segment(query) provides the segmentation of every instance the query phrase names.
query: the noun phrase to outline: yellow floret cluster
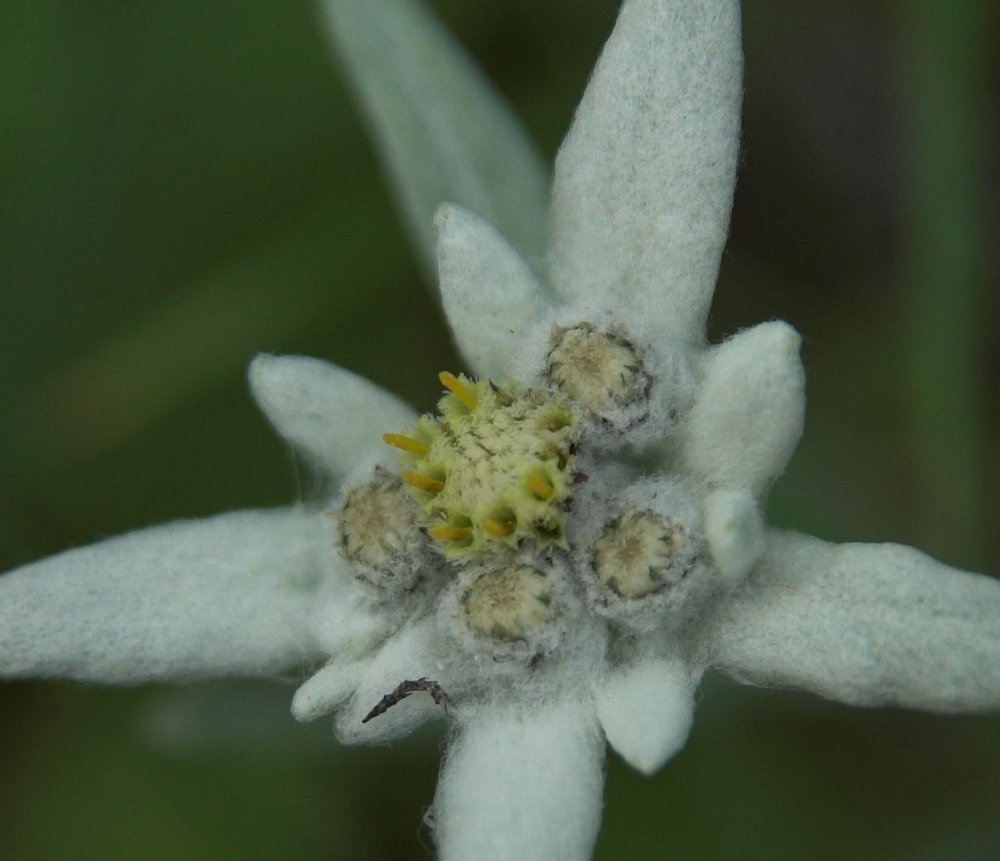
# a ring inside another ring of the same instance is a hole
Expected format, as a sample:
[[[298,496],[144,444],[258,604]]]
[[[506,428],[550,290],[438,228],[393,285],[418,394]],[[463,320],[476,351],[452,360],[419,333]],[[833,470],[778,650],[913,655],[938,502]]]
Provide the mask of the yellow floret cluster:
[[[572,488],[572,470],[579,431],[579,417],[562,397],[542,392],[521,391],[515,386],[442,373],[439,378],[449,391],[439,402],[437,415],[424,415],[411,435],[385,434],[385,441],[404,451],[402,478],[421,501],[421,521],[446,555],[458,559],[513,546],[531,538],[541,546],[565,546],[565,507]]]

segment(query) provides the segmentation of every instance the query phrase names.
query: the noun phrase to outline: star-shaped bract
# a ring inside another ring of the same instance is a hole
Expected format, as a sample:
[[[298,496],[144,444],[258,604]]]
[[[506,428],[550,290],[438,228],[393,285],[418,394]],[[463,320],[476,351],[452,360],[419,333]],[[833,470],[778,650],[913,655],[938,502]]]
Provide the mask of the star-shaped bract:
[[[476,564],[399,534],[389,548],[432,585],[398,587],[399,600],[376,599],[336,532],[350,491],[398,469],[380,435],[416,426],[417,416],[393,397],[343,370],[312,359],[259,357],[250,370],[252,392],[278,430],[340,491],[325,510],[246,512],[145,530],[29,565],[0,578],[0,674],[122,683],[226,675],[267,676],[318,668],[296,694],[292,709],[301,720],[336,711],[338,734],[347,742],[384,741],[443,711],[433,699],[417,693],[366,722],[372,708],[403,681],[432,677],[448,695],[455,724],[433,810],[442,858],[579,859],[589,857],[600,821],[604,738],[635,767],[651,773],[683,745],[692,720],[694,688],[711,666],[749,683],[800,687],[843,702],[954,711],[1000,706],[1000,586],[990,578],[954,571],[912,549],[891,545],[836,545],[763,527],[759,514],[771,482],[783,469],[801,433],[805,394],[796,333],[784,323],[763,323],[711,348],[703,329],[727,231],[738,147],[741,71],[739,4],[733,0],[627,0],[557,159],[548,215],[544,175],[522,133],[438,26],[409,0],[330,0],[325,8],[334,39],[344,52],[424,257],[437,262],[444,306],[470,370],[484,380],[567,396],[582,416],[581,459],[590,471],[566,521],[567,548],[546,551],[572,584],[557,645],[537,661],[500,660],[454,645],[443,609]],[[684,571],[715,579],[688,601],[655,594],[646,568],[627,581],[631,546],[648,547],[659,577],[664,537],[643,530],[671,516],[696,546]],[[593,360],[598,371],[622,367],[623,390],[573,374],[574,363]],[[612,579],[621,604],[634,595],[644,609],[632,617],[601,591]]]

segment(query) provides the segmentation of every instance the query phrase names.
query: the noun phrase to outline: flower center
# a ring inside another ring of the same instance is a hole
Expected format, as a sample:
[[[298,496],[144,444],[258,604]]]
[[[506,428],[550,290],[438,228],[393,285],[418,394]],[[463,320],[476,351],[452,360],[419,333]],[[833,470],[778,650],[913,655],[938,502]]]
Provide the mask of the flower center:
[[[545,574],[525,565],[520,565],[482,575],[469,588],[464,601],[467,623],[474,633],[503,641],[523,640],[534,630],[545,624],[552,615],[552,586]]]
[[[565,503],[571,491],[573,454],[579,434],[578,417],[564,399],[532,391],[522,392],[512,385],[498,386],[487,380],[477,381],[443,372],[439,379],[449,391],[439,402],[437,416],[423,416],[412,435],[384,434],[384,441],[404,451],[403,464],[409,467],[401,476],[421,502],[420,522],[447,556],[460,559],[516,545],[529,537],[543,546],[554,544],[565,547]]]
[[[379,466],[369,483],[350,489],[339,511],[331,512],[337,531],[341,554],[353,563],[358,577],[388,594],[413,588],[419,578],[424,538],[415,528],[416,506],[396,476]]]
[[[651,512],[631,511],[609,524],[595,546],[594,565],[596,575],[600,583],[625,599],[637,600],[666,588],[674,582],[686,577],[694,563],[693,555],[688,547],[690,543],[679,526],[669,524]]]
[[[620,331],[600,331],[586,322],[567,328],[553,326],[551,347],[547,359],[546,377],[557,388],[564,393],[590,417],[609,424],[619,430],[624,430],[648,417],[652,379],[646,368],[641,350]]]

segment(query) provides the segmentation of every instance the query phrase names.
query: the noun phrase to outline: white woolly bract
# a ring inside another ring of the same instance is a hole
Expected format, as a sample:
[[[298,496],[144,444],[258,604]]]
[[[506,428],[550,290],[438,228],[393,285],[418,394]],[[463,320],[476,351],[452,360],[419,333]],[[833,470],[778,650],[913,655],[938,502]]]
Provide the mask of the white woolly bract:
[[[631,664],[611,669],[597,686],[595,698],[598,716],[608,742],[627,763],[647,775],[655,772],[682,748],[686,741],[693,721],[693,692],[700,678],[680,657],[644,657]]]
[[[291,712],[297,720],[307,722],[328,714],[343,705],[352,695],[364,677],[367,660],[356,661],[344,660],[339,658],[319,670],[297,689],[292,701]]]
[[[468,861],[473,858],[491,861],[586,861],[590,858],[601,817],[603,744],[589,697],[580,694],[575,698],[553,702],[539,701],[496,705],[462,712],[457,736],[452,740],[442,769],[432,816],[441,861]]]
[[[721,606],[700,632],[706,661],[746,683],[803,688],[845,703],[867,706],[896,705],[946,712],[1000,708],[1000,581],[951,569],[914,549],[897,545],[831,544],[792,532],[770,532],[766,553],[744,589]]]
[[[765,548],[764,525],[757,501],[748,490],[724,488],[713,491],[706,497],[704,505],[704,531],[713,560],[727,585],[733,586],[743,579],[757,562]]]
[[[324,361],[307,357],[258,355],[251,363],[248,374],[251,392],[260,407],[282,437],[302,452],[331,479],[342,480],[363,461],[375,455],[389,458],[380,436],[385,432],[408,427],[416,421],[416,413],[399,399],[367,380],[344,369]]]
[[[378,601],[369,585],[360,581],[348,563],[343,560],[336,548],[331,531],[325,536],[327,543],[324,549],[332,572],[319,586],[312,609],[312,626],[325,655],[348,659],[365,656],[402,623],[407,607]]]
[[[387,167],[389,178],[427,272],[433,277],[435,256],[432,217],[439,204],[450,201],[469,208],[497,227],[532,262],[543,257],[549,174],[521,126],[493,86],[460,47],[420,3],[407,0],[324,0],[322,7],[332,42],[345,66]]]
[[[700,389],[684,430],[682,460],[685,467],[711,484],[747,488],[760,496],[783,470],[801,436],[805,409],[805,377],[798,353],[801,338],[787,323],[775,321],[760,324],[743,331],[711,350]]]
[[[322,548],[324,525],[320,515],[296,509],[231,513],[205,520],[180,522],[136,532],[30,564],[0,577],[0,677],[37,676],[120,683],[176,678],[276,675],[323,657],[311,620],[317,587],[325,570]]]
[[[551,313],[540,286],[528,266],[517,253],[491,225],[459,206],[446,205],[439,208],[435,217],[438,239],[437,250],[439,285],[445,311],[459,346],[474,373],[500,383],[513,378],[514,359],[528,332],[539,319],[548,317]]]
[[[727,233],[738,150],[742,63],[739,0],[627,0],[597,65],[556,161],[551,218],[551,275],[556,290],[590,313],[626,305],[645,315],[660,337],[700,343]]]
[[[404,699],[381,715],[365,723],[363,719],[386,695],[392,692],[404,681],[428,678],[438,682],[449,695],[456,697],[464,690],[460,668],[449,658],[433,617],[407,626],[394,634],[368,662],[362,678],[349,702],[337,713],[335,726],[339,740],[347,744],[379,744],[404,736],[425,722],[444,715],[443,707],[437,704],[425,693],[416,693]],[[340,680],[331,674],[330,679],[318,680],[317,684],[340,688]]]
[[[449,200],[438,221],[442,296],[458,342],[478,373],[510,377],[543,398],[574,389],[581,429],[566,469],[567,600],[554,596],[553,627],[523,650],[493,651],[453,630],[461,620],[461,558],[409,558],[399,590],[362,584],[336,546],[336,526],[324,515],[293,511],[242,513],[148,530],[31,565],[0,578],[0,676],[41,675],[119,682],[176,677],[314,672],[293,699],[295,717],[308,720],[335,709],[337,734],[348,743],[386,743],[448,710],[456,726],[433,809],[443,861],[586,861],[600,822],[603,744],[598,718],[610,743],[636,768],[652,772],[682,746],[691,722],[692,689],[709,663],[747,682],[803,687],[847,703],[908,705],[942,711],[1000,707],[1000,583],[949,569],[918,552],[895,546],[834,545],[786,533],[771,533],[763,549],[758,507],[803,430],[804,386],[798,335],[784,323],[764,323],[706,351],[704,325],[726,232],[738,145],[741,59],[738,0],[627,0],[557,159],[549,255],[544,258],[546,178],[522,132],[454,44],[414,1],[324,0],[326,19],[352,74],[426,262],[434,261],[430,214]],[[261,356],[249,370],[252,393],[282,435],[334,481],[369,481],[374,462],[396,463],[379,439],[384,432],[406,433],[417,417],[404,403],[348,372],[309,358]],[[553,337],[571,327],[610,336],[563,355],[587,380],[551,373]],[[602,573],[638,572],[638,588],[599,591],[615,577],[594,577],[595,543],[632,509],[640,513],[604,550]],[[536,285],[532,272],[550,276],[551,297]],[[670,588],[646,589],[654,573]]]

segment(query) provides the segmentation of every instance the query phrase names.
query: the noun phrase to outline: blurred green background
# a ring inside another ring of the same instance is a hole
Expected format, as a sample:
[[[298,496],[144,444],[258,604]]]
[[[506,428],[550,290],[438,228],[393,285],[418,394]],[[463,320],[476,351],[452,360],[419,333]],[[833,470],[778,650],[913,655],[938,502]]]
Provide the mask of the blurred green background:
[[[244,366],[256,351],[310,353],[358,371],[427,409],[437,395],[436,370],[460,367],[430,285],[422,283],[367,139],[308,2],[124,3],[94,0],[0,0],[0,571],[61,549],[164,520],[284,503],[308,491],[291,455],[256,412],[245,391]],[[805,439],[771,502],[773,520],[834,540],[896,540],[914,544],[955,565],[1000,572],[997,508],[1000,473],[1000,293],[996,288],[997,189],[997,5],[988,1],[774,0],[745,9],[747,85],[744,155],[733,228],[712,320],[714,338],[766,318],[787,318],[803,332],[810,400]],[[432,855],[420,818],[432,798],[442,729],[378,750],[343,750],[333,742],[327,723],[301,728],[287,716],[289,689],[251,683],[110,691],[67,684],[18,683],[0,686],[0,859],[421,859]],[[1000,858],[1000,720],[841,708],[800,693],[757,691],[712,678],[705,686],[689,747],[653,779],[640,778],[611,757],[599,859]],[[497,82],[547,153],[554,153],[618,6],[610,0],[439,0],[432,4]]]

